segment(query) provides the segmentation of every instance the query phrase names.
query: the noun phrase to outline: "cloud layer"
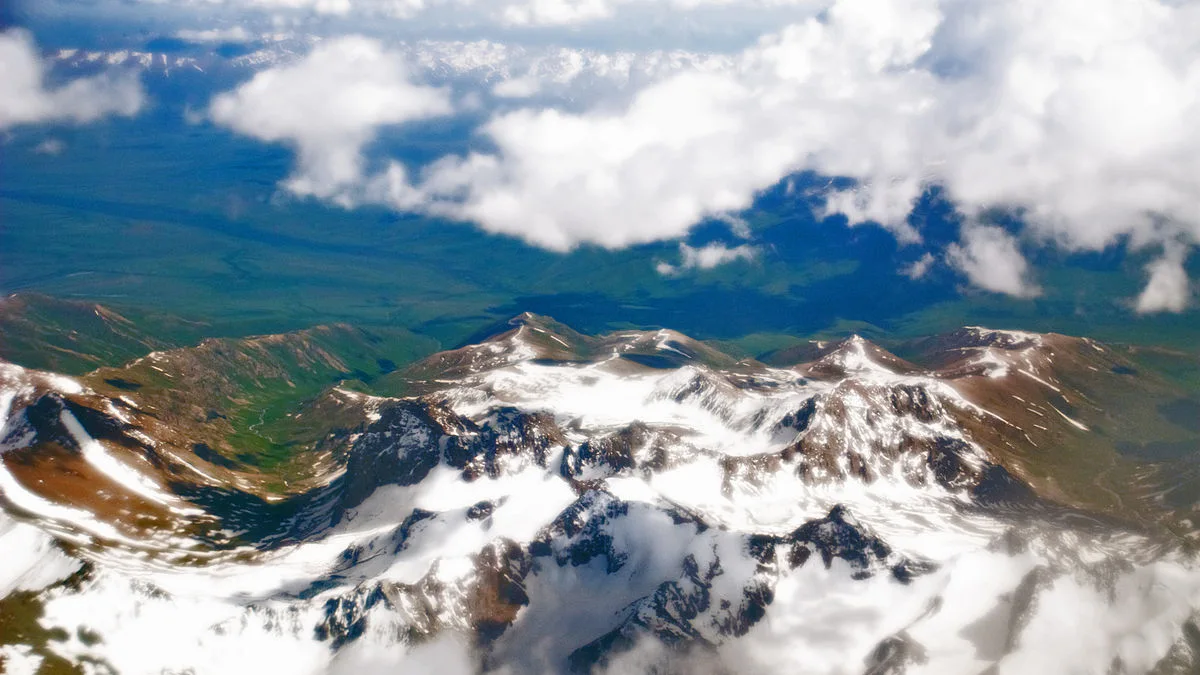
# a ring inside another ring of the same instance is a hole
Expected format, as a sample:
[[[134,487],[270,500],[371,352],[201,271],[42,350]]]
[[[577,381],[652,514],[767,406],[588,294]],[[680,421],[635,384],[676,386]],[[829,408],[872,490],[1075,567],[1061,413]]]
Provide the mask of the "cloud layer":
[[[22,124],[56,121],[85,123],[110,115],[132,116],[142,108],[145,98],[140,82],[134,73],[105,74],[72,80],[58,88],[47,88],[45,81],[45,68],[30,33],[19,29],[11,29],[0,34],[0,93],[0,130]]]
[[[472,24],[485,23],[504,26],[533,27],[550,27],[573,26],[617,17],[623,12],[658,10],[673,12],[690,12],[727,9],[739,12],[776,10],[790,8],[820,8],[829,4],[828,0],[493,0],[483,3],[472,0],[141,0],[145,3],[240,10],[261,10],[280,13],[305,13],[333,17],[369,17],[405,20],[430,17],[449,24]]]
[[[361,177],[359,153],[377,126],[397,121],[384,115],[355,115],[343,133],[329,134],[318,126],[295,122],[280,133],[271,97],[239,94],[241,114],[225,115],[226,98],[214,104],[214,117],[265,140],[289,139],[300,148],[300,168],[289,186],[301,194],[340,195],[352,186],[361,198],[463,220],[558,251],[589,243],[611,248],[682,237],[702,218],[747,208],[757,193],[798,170],[854,178],[855,188],[828,196],[828,212],[882,224],[907,243],[921,239],[905,222],[916,198],[933,183],[942,186],[965,217],[962,241],[944,253],[947,261],[984,289],[1026,297],[1037,292],[1014,236],[987,223],[994,208],[1020,215],[1024,245],[1054,245],[1070,250],[1095,250],[1126,241],[1135,248],[1200,238],[1200,126],[1200,48],[1200,6],[1151,0],[1003,0],[842,0],[818,17],[788,26],[739,54],[725,70],[680,73],[647,86],[624,104],[601,103],[581,112],[531,107],[498,113],[478,130],[493,150],[443,158],[414,174],[398,163],[369,180]],[[326,118],[330,100],[372,95],[346,88],[344,71],[335,78],[308,82],[311,95],[289,99],[291,116]],[[445,113],[445,100],[405,82],[397,67],[372,81],[404,81],[397,95],[421,114]],[[342,57],[323,46],[306,63],[315,70]],[[546,2],[546,10],[582,11],[591,4]],[[1173,308],[1175,304],[1146,301],[1144,311]]]

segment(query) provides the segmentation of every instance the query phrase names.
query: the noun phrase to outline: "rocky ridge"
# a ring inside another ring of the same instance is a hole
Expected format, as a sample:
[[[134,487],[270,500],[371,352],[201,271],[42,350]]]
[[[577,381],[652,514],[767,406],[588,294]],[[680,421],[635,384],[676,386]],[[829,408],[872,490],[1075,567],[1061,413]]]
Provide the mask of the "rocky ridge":
[[[951,664],[1007,669],[1045,657],[1033,636],[1046,625],[1038,607],[1072,593],[1136,613],[1160,601],[1135,589],[1151,578],[1180,601],[1145,618],[1170,648],[1137,657],[1114,651],[1128,672],[1166,672],[1193,657],[1187,635],[1193,583],[1185,538],[1174,540],[1181,515],[1151,498],[1159,474],[1095,445],[1096,432],[1121,419],[1095,393],[1135,368],[1118,353],[1088,340],[971,328],[919,344],[906,361],[858,337],[820,346],[802,363],[768,365],[733,358],[670,330],[585,336],[542,317],[525,315],[483,343],[436,355],[374,381],[375,395],[332,385],[288,419],[319,419],[297,451],[312,470],[283,491],[272,490],[261,471],[183,433],[140,373],[150,364],[169,380],[190,360],[161,356],[76,379],[7,365],[3,369],[0,494],[13,517],[33,524],[70,557],[89,562],[83,579],[42,586],[51,628],[100,634],[99,641],[26,644],[28,658],[104,661],[120,672],[121,654],[95,617],[54,610],[123,591],[135,607],[194,600],[221,616],[207,641],[236,640],[260,630],[319,647],[323,660],[354,658],[375,646],[395,645],[396,659],[459,635],[476,669],[558,672],[616,668],[649,650],[668,662],[733,659],[740,644],[766,640],[779,622],[803,621],[804,589],[837,608],[850,597],[906,598],[896,619],[877,625],[862,618],[842,618],[836,628],[864,673],[942,671]],[[963,637],[961,649],[934,644],[950,621],[966,634],[990,611],[1010,626],[1003,645]],[[995,604],[976,610],[971,595],[950,592],[971,577],[974,564],[994,566]],[[183,580],[216,574],[238,580],[229,591],[196,592]],[[1074,475],[1056,467],[1084,451],[1111,465]],[[268,567],[293,580],[246,587]],[[1135,474],[1144,482],[1118,493],[1104,481]],[[302,363],[337,360],[337,354],[301,350]],[[1137,382],[1152,397],[1164,384]]]

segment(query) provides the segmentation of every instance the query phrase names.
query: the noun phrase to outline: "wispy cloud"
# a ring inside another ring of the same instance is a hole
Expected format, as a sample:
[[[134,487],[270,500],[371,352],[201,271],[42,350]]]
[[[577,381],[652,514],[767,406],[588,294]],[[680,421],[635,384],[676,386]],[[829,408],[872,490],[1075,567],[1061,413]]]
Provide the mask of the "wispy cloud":
[[[932,268],[936,261],[935,257],[932,253],[926,252],[917,260],[901,269],[901,273],[913,280],[923,279]]]
[[[739,260],[755,260],[759,254],[759,249],[749,244],[745,244],[730,248],[721,243],[713,243],[700,247],[693,247],[681,242],[679,248],[681,259],[678,264],[672,264],[663,260],[656,263],[656,271],[660,274],[666,276],[675,276],[691,270],[710,270],[722,265]]]
[[[34,149],[34,153],[46,155],[56,156],[62,153],[66,148],[65,144],[62,140],[55,138],[49,138],[39,143]]]

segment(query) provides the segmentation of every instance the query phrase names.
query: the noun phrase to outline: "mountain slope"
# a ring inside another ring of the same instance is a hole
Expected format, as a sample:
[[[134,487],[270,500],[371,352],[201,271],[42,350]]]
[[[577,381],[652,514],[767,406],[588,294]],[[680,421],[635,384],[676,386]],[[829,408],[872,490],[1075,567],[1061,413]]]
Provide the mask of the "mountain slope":
[[[0,489],[5,507],[0,540],[10,551],[0,612],[5,663],[102,664],[116,672],[257,672],[266,667],[294,672],[399,671],[495,672],[1184,673],[1195,667],[1200,573],[1193,551],[1195,504],[1162,498],[1189,480],[1190,457],[1151,458],[1128,443],[1188,442],[1190,430],[1161,417],[1188,392],[1111,348],[1083,339],[970,328],[915,344],[904,360],[857,336],[779,357],[772,365],[732,358],[670,330],[585,336],[545,317],[523,315],[482,341],[384,374],[371,333],[338,326],[156,353],[120,369],[101,369],[79,379],[7,365],[1,373]],[[255,417],[284,454],[273,463],[237,430]]]
[[[101,366],[116,366],[155,350],[179,345],[202,332],[203,325],[168,316],[136,315],[131,318],[108,307],[94,303],[59,299],[34,293],[22,293],[0,298],[0,359],[16,362],[30,367],[48,369],[71,374],[82,374]]]

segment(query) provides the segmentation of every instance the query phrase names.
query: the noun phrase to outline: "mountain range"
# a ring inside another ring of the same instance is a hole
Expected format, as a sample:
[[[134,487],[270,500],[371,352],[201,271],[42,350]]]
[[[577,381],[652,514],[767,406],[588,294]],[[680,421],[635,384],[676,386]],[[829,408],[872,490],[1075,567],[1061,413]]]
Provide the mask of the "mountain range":
[[[73,304],[76,319],[56,323],[9,300],[0,373],[0,538],[5,555],[0,593],[0,661],[9,672],[438,672],[1021,673],[1037,672],[1190,673],[1200,667],[1200,585],[1196,556],[1198,408],[1189,383],[1197,362],[1186,354],[1067,336],[972,327],[884,347],[855,336],[745,356],[667,329],[585,335],[545,316],[522,314],[456,349],[437,352],[415,335],[339,324],[262,337],[207,339],[184,347],[140,333],[135,322],[102,305]]]

